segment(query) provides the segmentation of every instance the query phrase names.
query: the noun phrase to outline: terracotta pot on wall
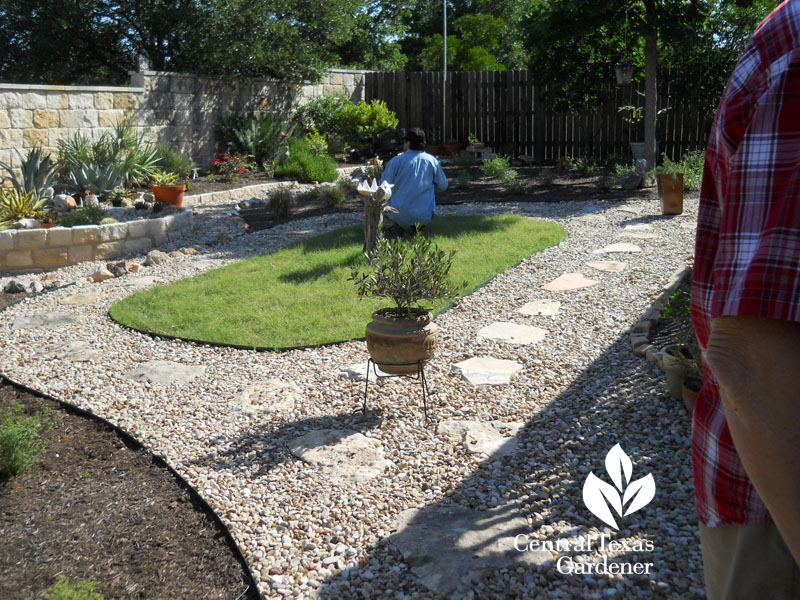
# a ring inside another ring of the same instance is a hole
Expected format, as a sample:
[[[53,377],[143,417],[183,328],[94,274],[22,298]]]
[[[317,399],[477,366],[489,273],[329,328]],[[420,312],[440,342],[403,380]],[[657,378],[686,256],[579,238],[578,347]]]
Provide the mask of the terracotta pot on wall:
[[[183,197],[186,190],[186,185],[172,185],[164,186],[152,184],[151,187],[155,200],[158,201],[168,203],[177,206],[182,206]]]
[[[372,359],[382,371],[392,374],[415,374],[418,370],[417,361],[427,361],[433,356],[439,337],[439,328],[432,320],[432,314],[419,309],[409,317],[392,316],[393,309],[381,309],[373,313],[372,320],[366,327],[366,339],[368,351]]]
[[[661,200],[662,214],[668,215],[673,214],[677,215],[683,213],[683,173],[678,173],[674,181],[672,175],[659,175],[657,179],[659,196]]]

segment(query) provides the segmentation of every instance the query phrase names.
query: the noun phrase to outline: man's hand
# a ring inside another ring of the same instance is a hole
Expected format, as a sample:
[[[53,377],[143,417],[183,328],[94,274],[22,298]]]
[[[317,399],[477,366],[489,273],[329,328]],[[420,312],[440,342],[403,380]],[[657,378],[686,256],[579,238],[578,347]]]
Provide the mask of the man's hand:
[[[706,355],[708,365],[717,378],[725,414],[736,449],[751,480],[764,501],[796,562],[800,564],[800,448],[800,323],[750,317],[720,317],[713,320]]]

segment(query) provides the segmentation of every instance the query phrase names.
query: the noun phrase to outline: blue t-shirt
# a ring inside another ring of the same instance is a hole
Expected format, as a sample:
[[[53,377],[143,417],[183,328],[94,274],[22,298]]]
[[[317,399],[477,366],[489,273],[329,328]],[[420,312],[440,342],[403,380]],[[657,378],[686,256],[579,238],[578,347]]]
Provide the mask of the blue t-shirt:
[[[398,213],[388,213],[387,217],[404,227],[412,227],[418,223],[424,225],[430,222],[436,209],[435,200],[435,190],[441,192],[448,188],[448,182],[439,162],[434,156],[423,151],[407,150],[406,152],[391,159],[386,166],[381,180],[394,185],[389,205],[398,210]]]

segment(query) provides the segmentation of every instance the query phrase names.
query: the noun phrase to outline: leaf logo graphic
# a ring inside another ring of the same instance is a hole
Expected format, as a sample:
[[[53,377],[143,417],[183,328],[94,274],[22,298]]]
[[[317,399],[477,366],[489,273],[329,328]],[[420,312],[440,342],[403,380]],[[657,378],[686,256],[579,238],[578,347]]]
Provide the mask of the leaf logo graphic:
[[[655,482],[651,473],[631,483],[630,481],[633,469],[633,463],[617,443],[607,454],[605,460],[605,467],[614,486],[602,480],[590,472],[583,486],[583,500],[588,509],[603,522],[615,529],[619,529],[617,522],[609,507],[613,508],[619,517],[627,516],[639,510],[651,502],[655,495]]]

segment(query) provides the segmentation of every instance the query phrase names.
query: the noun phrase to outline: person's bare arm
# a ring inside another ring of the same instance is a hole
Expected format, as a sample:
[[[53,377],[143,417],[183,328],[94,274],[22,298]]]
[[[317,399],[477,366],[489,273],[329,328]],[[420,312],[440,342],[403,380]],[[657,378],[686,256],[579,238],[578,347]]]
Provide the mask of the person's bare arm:
[[[750,317],[718,317],[713,320],[706,355],[708,365],[717,378],[726,417],[736,449],[750,478],[764,501],[796,562],[800,565],[800,323]]]

